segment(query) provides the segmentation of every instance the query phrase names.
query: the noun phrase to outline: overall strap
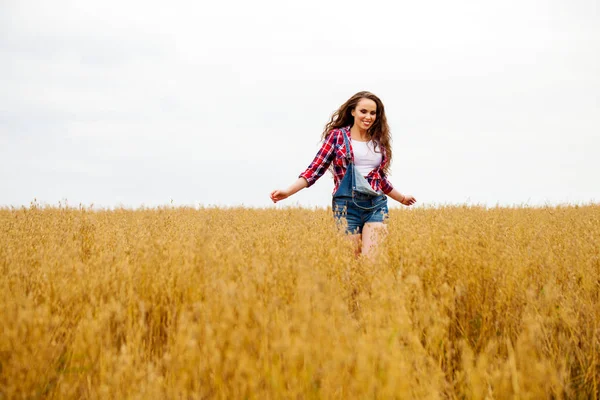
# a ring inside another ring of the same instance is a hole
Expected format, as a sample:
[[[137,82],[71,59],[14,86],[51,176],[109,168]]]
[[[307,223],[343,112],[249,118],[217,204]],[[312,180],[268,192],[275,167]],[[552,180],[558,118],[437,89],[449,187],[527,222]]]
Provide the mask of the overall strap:
[[[349,142],[347,137],[346,130],[344,129],[342,129],[342,136],[343,134],[346,150],[346,159],[350,162],[352,157],[351,154]]]
[[[352,162],[352,158],[348,136],[346,129],[342,129],[342,136],[343,134],[346,150],[346,159],[348,164],[347,166],[346,175],[350,174],[349,175],[352,189],[352,193],[354,196],[354,190],[356,187],[356,179],[355,175],[354,166]]]

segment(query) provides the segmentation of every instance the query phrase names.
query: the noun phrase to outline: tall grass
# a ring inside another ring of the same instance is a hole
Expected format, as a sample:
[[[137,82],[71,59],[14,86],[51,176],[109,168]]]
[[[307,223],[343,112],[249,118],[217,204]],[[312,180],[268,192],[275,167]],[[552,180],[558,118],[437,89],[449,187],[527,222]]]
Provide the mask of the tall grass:
[[[349,242],[338,233],[329,211],[298,209],[204,209],[172,208],[94,211],[83,208],[33,206],[0,211],[0,398],[252,398],[263,399],[296,398],[598,398],[600,381],[600,205],[524,208],[441,207],[391,211],[388,235],[376,260],[355,259]]]

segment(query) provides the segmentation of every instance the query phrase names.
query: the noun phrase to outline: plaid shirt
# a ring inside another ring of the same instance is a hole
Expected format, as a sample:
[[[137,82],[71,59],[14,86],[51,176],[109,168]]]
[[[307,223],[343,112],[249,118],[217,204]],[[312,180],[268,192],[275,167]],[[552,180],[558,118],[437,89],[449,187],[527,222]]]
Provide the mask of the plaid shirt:
[[[350,126],[337,129],[333,129],[328,135],[314,159],[308,167],[299,177],[305,178],[308,183],[308,187],[312,186],[324,173],[333,161],[333,175],[335,184],[333,194],[336,192],[345,174],[347,168],[346,151],[343,134],[348,136],[352,160],[354,160],[352,145],[350,139]],[[382,170],[388,161],[385,149],[381,147],[382,155],[382,161],[379,166],[371,171],[366,177],[372,188],[377,191],[381,190],[386,194],[392,191],[393,187]]]

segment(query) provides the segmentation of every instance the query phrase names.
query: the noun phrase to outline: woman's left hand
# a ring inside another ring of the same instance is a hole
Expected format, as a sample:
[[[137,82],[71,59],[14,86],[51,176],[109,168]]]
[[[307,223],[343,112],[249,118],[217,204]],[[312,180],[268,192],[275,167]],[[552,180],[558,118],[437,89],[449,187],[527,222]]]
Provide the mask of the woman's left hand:
[[[391,192],[387,193],[388,196],[404,205],[409,206],[414,205],[412,204],[416,203],[416,199],[411,195],[404,195],[400,193],[397,189],[393,189]]]
[[[416,199],[411,195],[407,195],[402,197],[404,198],[399,202],[402,204],[408,206],[410,206],[416,203]]]

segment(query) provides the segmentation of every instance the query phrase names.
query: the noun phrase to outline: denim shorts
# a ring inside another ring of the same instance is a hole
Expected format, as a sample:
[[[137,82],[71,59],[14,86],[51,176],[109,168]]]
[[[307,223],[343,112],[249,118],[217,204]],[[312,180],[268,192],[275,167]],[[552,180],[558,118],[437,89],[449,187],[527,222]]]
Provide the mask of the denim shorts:
[[[351,197],[334,197],[332,201],[332,209],[336,223],[344,226],[346,233],[351,234],[361,234],[365,223],[386,223],[389,216],[387,201],[387,197],[385,194],[375,197],[355,193],[354,199]]]

